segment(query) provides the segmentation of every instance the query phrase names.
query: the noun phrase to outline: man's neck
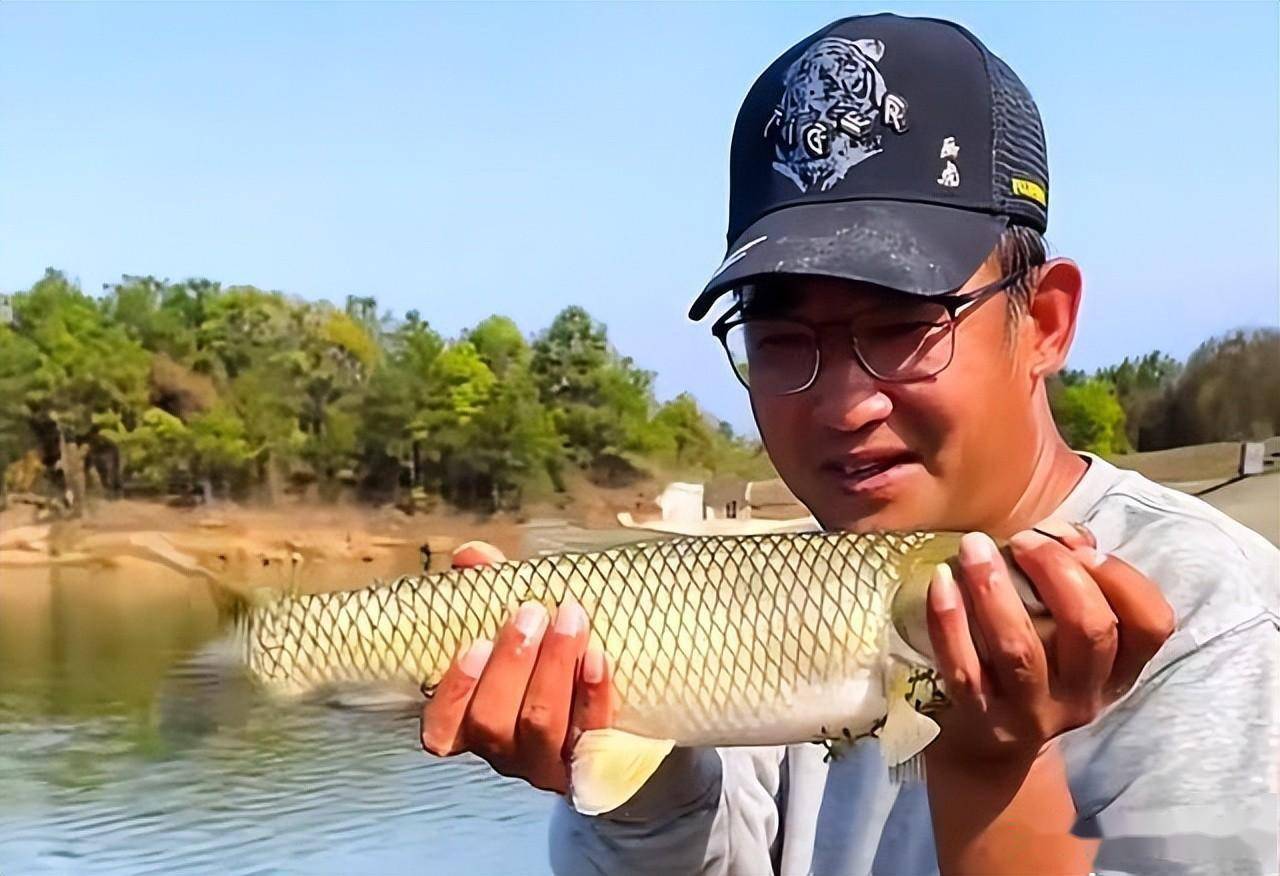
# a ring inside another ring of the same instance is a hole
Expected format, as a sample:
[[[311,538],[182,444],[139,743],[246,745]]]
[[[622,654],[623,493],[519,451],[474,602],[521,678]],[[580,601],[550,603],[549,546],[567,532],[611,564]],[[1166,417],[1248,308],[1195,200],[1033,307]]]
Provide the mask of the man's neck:
[[[1029,477],[1025,480],[1026,486],[1008,514],[986,527],[985,531],[997,538],[1007,538],[1015,533],[1032,527],[1053,514],[1081,480],[1088,468],[1088,462],[1068,447],[1057,435],[1056,430],[1051,439],[1038,442]]]

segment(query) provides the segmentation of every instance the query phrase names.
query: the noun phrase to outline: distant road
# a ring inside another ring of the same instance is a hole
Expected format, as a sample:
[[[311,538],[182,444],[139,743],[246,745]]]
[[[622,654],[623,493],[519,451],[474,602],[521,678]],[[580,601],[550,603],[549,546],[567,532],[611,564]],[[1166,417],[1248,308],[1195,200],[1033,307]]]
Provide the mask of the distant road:
[[[1241,457],[1241,442],[1233,441],[1190,446],[1110,457],[1110,461],[1119,467],[1136,471],[1150,479],[1190,494],[1218,487],[1199,497],[1280,546],[1280,471],[1273,466],[1271,471],[1222,486],[1238,474]],[[1263,441],[1265,454],[1273,460],[1280,456],[1280,436]]]
[[[1217,508],[1280,546],[1280,471],[1273,471],[1266,474],[1250,477],[1212,491],[1201,497]],[[1222,480],[1185,483],[1171,483],[1167,485],[1191,493],[1195,493],[1208,488]]]

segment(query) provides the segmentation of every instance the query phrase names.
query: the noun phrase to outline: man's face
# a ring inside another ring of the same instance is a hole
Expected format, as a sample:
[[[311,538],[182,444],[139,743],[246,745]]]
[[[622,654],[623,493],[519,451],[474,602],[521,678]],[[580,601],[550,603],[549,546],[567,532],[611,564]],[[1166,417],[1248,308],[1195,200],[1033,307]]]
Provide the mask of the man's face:
[[[949,367],[932,378],[912,383],[889,383],[869,376],[853,355],[846,331],[826,332],[821,345],[822,369],[813,385],[801,393],[781,396],[752,393],[753,409],[764,443],[779,474],[825,528],[847,530],[980,529],[1016,504],[1031,470],[1038,426],[1032,402],[1034,387],[1024,363],[1027,331],[1023,325],[1008,333],[1005,294],[998,294],[962,312],[954,329],[954,357]],[[810,323],[858,322],[875,309],[903,301],[900,296],[823,278],[794,278],[769,293],[787,302],[784,313]],[[999,280],[999,268],[990,260],[966,284],[962,292]]]

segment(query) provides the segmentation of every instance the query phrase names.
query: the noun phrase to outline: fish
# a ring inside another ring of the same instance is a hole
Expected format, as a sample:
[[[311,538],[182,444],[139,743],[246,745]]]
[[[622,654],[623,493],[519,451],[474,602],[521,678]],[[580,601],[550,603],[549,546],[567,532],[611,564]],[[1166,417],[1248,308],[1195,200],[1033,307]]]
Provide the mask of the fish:
[[[553,608],[571,597],[582,606],[612,669],[616,708],[614,726],[581,739],[577,747],[604,763],[611,749],[626,752],[596,772],[616,779],[592,780],[583,769],[572,772],[578,809],[605,811],[621,793],[616,774],[642,772],[678,746],[780,745],[812,741],[834,746],[877,735],[890,768],[916,757],[939,731],[929,715],[946,701],[934,669],[925,618],[927,589],[935,567],[956,557],[961,533],[879,533],[810,532],[671,538],[427,575],[406,576],[353,591],[278,596],[255,603],[237,618],[238,647],[253,679],[276,696],[301,697],[349,685],[381,684],[416,689],[429,695],[457,654],[477,640],[494,638],[515,606],[532,600]]]

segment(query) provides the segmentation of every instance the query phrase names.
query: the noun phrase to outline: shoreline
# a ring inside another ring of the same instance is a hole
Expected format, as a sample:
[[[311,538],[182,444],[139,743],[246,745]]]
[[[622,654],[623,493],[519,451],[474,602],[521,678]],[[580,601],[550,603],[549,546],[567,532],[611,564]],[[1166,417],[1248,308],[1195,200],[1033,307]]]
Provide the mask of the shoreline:
[[[62,568],[168,572],[209,581],[232,579],[249,587],[283,585],[303,576],[310,590],[327,567],[349,581],[351,570],[360,569],[362,579],[422,572],[428,559],[430,572],[447,568],[452,550],[464,541],[480,539],[492,542],[509,555],[517,556],[521,546],[521,520],[507,514],[484,518],[461,514],[408,514],[392,508],[364,508],[338,505],[255,508],[223,503],[210,507],[174,508],[159,502],[119,500],[94,502],[80,518],[39,521],[33,507],[20,505],[0,512],[0,570],[52,570]]]
[[[527,549],[526,524],[542,519],[562,520],[571,526],[600,531],[621,530],[616,514],[649,510],[655,482],[643,481],[624,488],[604,488],[578,483],[556,503],[537,502],[519,513],[503,512],[487,515],[445,509],[411,514],[394,507],[293,500],[269,507],[229,502],[180,508],[161,500],[91,498],[79,518],[53,518],[36,506],[16,501],[0,512],[0,572],[45,572],[65,568],[179,575],[190,580],[227,581],[249,587],[300,584],[309,590],[351,586],[351,582],[448,569],[453,549],[470,540],[483,540],[495,545],[508,557],[521,558]]]

